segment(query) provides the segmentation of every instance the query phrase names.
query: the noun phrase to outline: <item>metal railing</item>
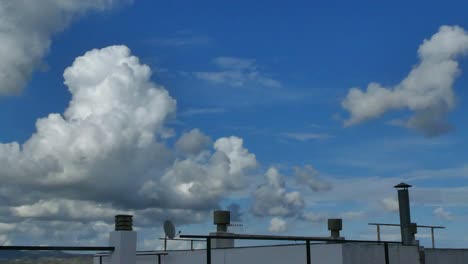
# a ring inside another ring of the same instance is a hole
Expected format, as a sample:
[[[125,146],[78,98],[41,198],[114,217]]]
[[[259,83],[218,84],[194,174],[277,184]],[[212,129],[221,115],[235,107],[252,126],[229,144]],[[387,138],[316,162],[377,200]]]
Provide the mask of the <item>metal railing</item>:
[[[82,246],[0,246],[0,251],[10,250],[27,251],[107,251],[112,252],[116,249],[113,247],[104,247]],[[98,263],[102,264],[102,257],[100,257],[100,262]]]
[[[163,240],[164,241],[164,245],[163,250],[166,251],[167,251],[167,241],[185,241],[190,242],[190,250],[194,251],[194,242],[204,242],[205,240],[196,239],[192,239],[174,238],[169,238],[165,237],[163,238],[159,238],[159,240]]]
[[[73,246],[0,246],[0,250],[14,250],[43,251],[114,251],[115,247],[101,247]]]
[[[158,264],[162,263],[161,262],[161,256],[167,256],[168,254],[167,252],[153,251],[137,251],[136,254],[136,256],[156,256],[157,258]],[[93,256],[95,259],[95,257],[99,257],[99,264],[102,264],[103,257],[109,257],[109,254],[103,253],[98,253]]]
[[[261,235],[248,235],[241,234],[237,235],[224,235],[220,236],[210,235],[181,235],[180,238],[197,239],[206,239],[206,263],[211,264],[211,239],[227,239],[250,240],[265,240],[288,241],[301,241],[305,242],[306,248],[306,263],[311,264],[311,260],[310,247],[311,242],[317,242],[340,243],[356,243],[379,244],[383,244],[384,248],[385,264],[389,264],[389,251],[388,244],[401,244],[401,242],[391,241],[383,241],[361,240],[354,240],[338,239],[327,237],[315,237],[293,236],[283,236]]]
[[[431,229],[431,236],[432,248],[435,248],[435,240],[434,229],[443,229],[446,227],[442,226],[423,225],[416,225],[417,228],[427,228]],[[400,227],[400,224],[396,224],[378,223],[368,223],[368,225],[372,225],[376,226],[377,238],[378,241],[380,241],[381,235],[381,230],[380,226],[385,226]]]

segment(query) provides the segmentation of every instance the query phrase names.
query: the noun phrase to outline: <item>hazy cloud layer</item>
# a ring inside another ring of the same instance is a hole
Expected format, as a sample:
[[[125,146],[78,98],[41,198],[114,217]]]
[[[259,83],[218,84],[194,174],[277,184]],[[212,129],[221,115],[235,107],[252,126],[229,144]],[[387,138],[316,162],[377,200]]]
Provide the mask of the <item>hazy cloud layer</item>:
[[[281,136],[292,139],[300,141],[319,140],[323,140],[328,139],[333,137],[332,135],[324,133],[313,133],[293,132],[284,132],[286,133],[282,133]]]
[[[303,167],[297,167],[297,166],[293,168],[298,185],[304,185],[311,189],[311,190],[315,192],[319,192],[328,191],[332,189],[332,184],[324,179],[320,178],[319,173],[320,172],[310,165],[307,165]]]
[[[380,201],[381,206],[387,211],[394,212],[398,212],[399,208],[398,200],[396,198],[392,197],[386,197]]]
[[[213,60],[213,63],[220,69],[217,71],[209,71],[195,72],[194,75],[196,78],[216,84],[225,84],[230,86],[239,87],[249,84],[254,85],[258,85],[273,88],[278,88],[282,86],[280,82],[269,77],[259,71],[255,61],[251,59],[228,57],[218,57]]]
[[[370,83],[365,91],[358,88],[350,89],[348,95],[342,102],[342,107],[350,113],[350,118],[343,123],[347,126],[354,125],[381,116],[387,112],[394,110],[401,110],[408,109],[414,114],[406,120],[394,120],[390,123],[413,129],[427,136],[436,136],[447,132],[452,128],[446,119],[447,113],[455,107],[456,101],[453,88],[454,82],[460,71],[457,60],[468,53],[468,34],[463,28],[456,26],[443,26],[430,39],[426,39],[419,47],[418,54],[420,61],[400,83],[393,87],[385,87],[378,83]]]
[[[439,208],[434,209],[433,214],[438,218],[446,221],[450,221],[454,218],[451,212],[447,211],[443,208],[441,207],[437,207]]]
[[[35,68],[41,63],[41,59],[48,50],[51,43],[51,38],[53,34],[62,30],[74,19],[89,11],[99,11],[106,10],[124,2],[131,2],[127,0],[51,0],[37,1],[17,0],[13,1],[1,0],[0,5],[0,51],[0,95],[15,94],[19,93],[26,84]]]

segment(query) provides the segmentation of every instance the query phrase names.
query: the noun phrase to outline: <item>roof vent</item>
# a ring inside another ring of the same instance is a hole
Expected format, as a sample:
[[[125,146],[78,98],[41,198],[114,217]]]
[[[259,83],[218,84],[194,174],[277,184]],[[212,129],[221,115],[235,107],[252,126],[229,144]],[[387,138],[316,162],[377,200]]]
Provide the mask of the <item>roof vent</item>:
[[[230,211],[218,210],[213,212],[213,221],[216,226],[217,224],[217,232],[227,232],[227,227],[230,223]]]
[[[121,214],[123,215],[116,215],[115,218],[115,230],[118,231],[131,231],[133,230],[132,225],[133,227],[133,219],[132,221],[133,216],[131,215],[125,215]]]
[[[340,238],[340,232],[342,229],[342,219],[328,219],[328,230],[332,231],[331,232],[331,237],[336,239]]]

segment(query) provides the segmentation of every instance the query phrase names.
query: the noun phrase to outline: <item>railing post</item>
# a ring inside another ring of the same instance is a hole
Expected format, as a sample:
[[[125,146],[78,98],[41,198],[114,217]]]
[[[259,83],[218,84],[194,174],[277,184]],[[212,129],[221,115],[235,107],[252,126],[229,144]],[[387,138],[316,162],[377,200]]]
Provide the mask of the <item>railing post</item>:
[[[206,258],[207,264],[211,264],[211,238],[208,237],[206,240]]]
[[[431,234],[432,244],[432,248],[435,248],[435,244],[434,233],[434,227],[431,227]]]
[[[311,260],[310,245],[310,240],[306,240],[306,248],[307,264],[311,264]]]
[[[381,240],[380,231],[380,226],[381,225],[377,224],[377,239],[380,243]]]
[[[385,260],[385,264],[389,264],[390,263],[389,260],[389,251],[388,244],[386,241],[384,244]]]

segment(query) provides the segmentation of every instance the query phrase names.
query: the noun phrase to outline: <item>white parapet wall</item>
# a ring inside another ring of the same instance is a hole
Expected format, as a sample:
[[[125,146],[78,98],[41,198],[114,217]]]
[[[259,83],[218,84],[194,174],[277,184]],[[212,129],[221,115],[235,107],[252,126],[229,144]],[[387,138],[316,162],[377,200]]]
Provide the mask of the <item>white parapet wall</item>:
[[[425,253],[426,264],[464,264],[468,263],[468,249],[427,249],[426,248]]]
[[[385,253],[384,246],[375,244],[352,243],[348,243],[343,245],[343,264],[366,264],[385,263]],[[397,244],[389,244],[389,264],[420,264],[418,246],[404,246]]]
[[[306,264],[306,246],[303,244],[295,245],[267,246],[223,249],[212,249],[211,254],[213,264],[235,264],[239,263],[246,264],[256,264],[260,263],[279,264]],[[385,263],[384,245],[356,244],[350,243],[348,244],[311,244],[310,250],[311,260],[311,264],[368,264]],[[169,251],[167,256],[161,256],[161,263],[168,264],[206,264],[206,250],[182,250],[180,251]],[[389,245],[389,254],[390,264],[420,264],[419,257],[418,248],[413,246]],[[137,255],[136,264],[150,264],[158,263],[158,255]],[[109,263],[107,256],[101,259],[103,264]],[[94,263],[99,263],[99,259],[95,256]]]

